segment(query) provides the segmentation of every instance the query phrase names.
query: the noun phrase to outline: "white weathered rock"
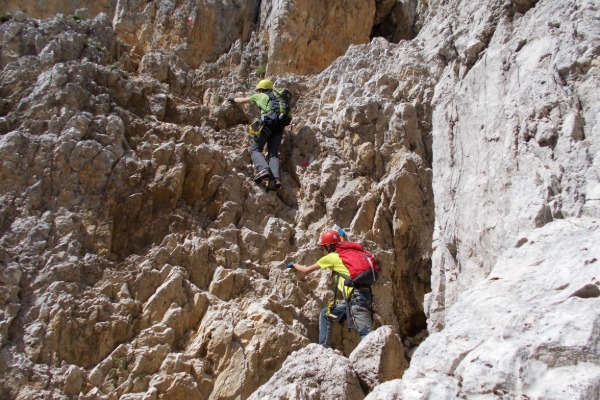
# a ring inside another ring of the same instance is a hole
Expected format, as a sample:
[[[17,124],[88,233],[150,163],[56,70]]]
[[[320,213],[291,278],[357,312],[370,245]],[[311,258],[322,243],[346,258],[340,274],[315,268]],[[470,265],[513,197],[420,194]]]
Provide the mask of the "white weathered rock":
[[[280,369],[266,384],[262,386],[250,396],[248,400],[264,400],[287,399],[291,400],[332,398],[339,399],[363,399],[364,395],[359,382],[354,372],[350,361],[334,350],[325,348],[317,344],[311,344],[301,350],[292,353]]]
[[[447,328],[430,336],[416,351],[401,381],[376,388],[367,398],[374,399],[400,398],[404,399],[477,397],[489,395],[517,398],[522,397],[552,399],[577,398],[595,400],[600,392],[600,352],[597,347],[597,327],[600,322],[600,263],[597,256],[600,252],[600,220],[581,218],[554,221],[543,227],[522,234],[518,242],[499,258],[487,279],[461,294],[447,314]]]
[[[350,355],[349,359],[355,372],[356,372],[360,381],[369,391],[381,383],[391,380],[401,378],[408,364],[405,358],[402,343],[399,336],[394,332],[390,326],[383,326],[366,336]]]
[[[597,13],[588,1],[559,2],[543,1],[524,13],[511,15],[493,7],[504,2],[492,1],[473,15],[481,24],[461,30],[454,40],[458,58],[445,68],[437,87],[433,120],[433,188],[436,200],[436,238],[432,282],[432,293],[426,302],[432,331],[438,331],[445,325],[444,310],[452,305],[463,291],[487,277],[498,256],[514,243],[521,231],[542,226],[557,218],[587,216],[598,217],[599,209],[592,190],[599,183],[596,175],[599,140],[597,131],[598,92],[594,95],[587,89],[590,83],[600,81],[597,68],[580,68],[581,63],[588,63],[587,47],[597,47],[600,30],[592,20]],[[440,35],[435,30],[448,26],[457,13],[448,8],[433,19],[419,38],[425,43]],[[472,37],[484,37],[486,46],[473,55],[462,55]],[[573,37],[572,31],[586,31],[590,34]],[[557,21],[555,15],[569,15],[565,20]],[[497,15],[497,19],[486,19],[486,15]],[[468,7],[479,7],[472,2]]]

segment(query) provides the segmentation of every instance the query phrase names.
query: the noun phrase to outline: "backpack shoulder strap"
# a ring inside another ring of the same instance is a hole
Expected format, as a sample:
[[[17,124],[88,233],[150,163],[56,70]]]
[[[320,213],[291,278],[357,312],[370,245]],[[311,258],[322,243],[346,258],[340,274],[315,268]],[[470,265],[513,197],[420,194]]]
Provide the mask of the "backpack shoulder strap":
[[[347,317],[347,328],[349,333],[352,329],[351,320],[355,326],[354,318],[352,314],[350,302],[345,289],[346,287],[344,284],[344,290],[343,288],[342,293],[345,305]],[[339,279],[343,277],[348,277],[345,275],[332,270],[333,274],[336,278],[334,282],[334,295],[332,303],[335,306],[337,298]]]
[[[270,108],[274,111],[279,113],[283,113],[285,112],[285,108],[284,108],[282,95],[275,89],[273,89],[268,93],[270,101]],[[272,105],[274,102],[278,103],[274,106]]]
[[[336,271],[333,271],[332,269],[333,274],[339,278],[337,279],[342,278],[346,279],[351,277],[350,276],[340,273]]]

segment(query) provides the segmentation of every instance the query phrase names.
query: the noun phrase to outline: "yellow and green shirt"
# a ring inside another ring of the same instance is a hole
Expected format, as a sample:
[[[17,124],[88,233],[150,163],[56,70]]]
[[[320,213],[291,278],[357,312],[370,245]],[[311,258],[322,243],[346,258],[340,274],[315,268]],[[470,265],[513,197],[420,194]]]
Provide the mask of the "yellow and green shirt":
[[[337,252],[331,252],[317,261],[317,265],[318,265],[323,269],[329,269],[344,275],[346,276],[350,276],[349,272],[347,268],[343,263]],[[338,288],[343,294],[343,290],[346,290],[346,297],[350,297],[353,289],[352,287],[345,287],[344,282],[345,278],[340,277],[338,284]],[[334,274],[333,277],[334,281],[338,279],[337,275]]]
[[[270,101],[269,97],[267,94],[263,93],[255,93],[249,97],[249,101],[252,103],[257,105],[260,109],[261,114],[270,111],[269,101]]]

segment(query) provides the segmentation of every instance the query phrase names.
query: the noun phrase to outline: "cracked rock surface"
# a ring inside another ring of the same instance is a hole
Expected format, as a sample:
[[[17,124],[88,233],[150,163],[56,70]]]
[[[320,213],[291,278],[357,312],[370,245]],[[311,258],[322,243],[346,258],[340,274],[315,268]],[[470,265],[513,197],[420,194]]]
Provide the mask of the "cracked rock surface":
[[[0,397],[10,399],[421,399],[491,398],[598,399],[600,388],[599,316],[600,119],[600,10],[594,0],[374,1],[178,1],[24,2],[7,0],[0,16],[0,368]],[[301,274],[284,268],[289,260],[310,266],[319,259],[318,235],[337,224],[376,255],[384,270],[374,289],[374,332],[359,344],[357,334],[335,324],[331,350],[317,346],[319,310],[332,298],[328,273]],[[247,96],[264,75],[293,91],[294,120],[286,130],[281,148],[283,188],[268,193],[253,182],[247,125],[257,117],[257,109],[225,103],[228,95]]]

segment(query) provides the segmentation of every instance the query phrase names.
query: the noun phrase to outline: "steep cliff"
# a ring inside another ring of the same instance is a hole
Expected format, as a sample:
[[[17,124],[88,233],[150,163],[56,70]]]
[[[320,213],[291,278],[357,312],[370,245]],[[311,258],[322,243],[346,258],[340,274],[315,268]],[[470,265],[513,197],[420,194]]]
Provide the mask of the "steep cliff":
[[[279,399],[368,398],[599,398],[600,254],[599,96],[600,12],[595,1],[325,1],[114,1],[87,5],[61,1],[27,5],[4,0],[0,26],[0,227],[0,361],[2,398],[161,399]],[[313,264],[319,256],[316,242],[321,231],[336,224],[346,228],[351,239],[363,242],[383,264],[383,277],[374,288],[376,331],[359,344],[355,333],[336,326],[334,351],[316,346],[319,310],[330,299],[331,283],[327,274],[302,275],[284,269],[285,261]],[[246,128],[256,110],[224,103],[227,94],[247,95],[264,74],[295,92],[293,124],[288,128],[281,148],[283,189],[267,193],[253,183]],[[414,351],[428,329],[430,336]]]

